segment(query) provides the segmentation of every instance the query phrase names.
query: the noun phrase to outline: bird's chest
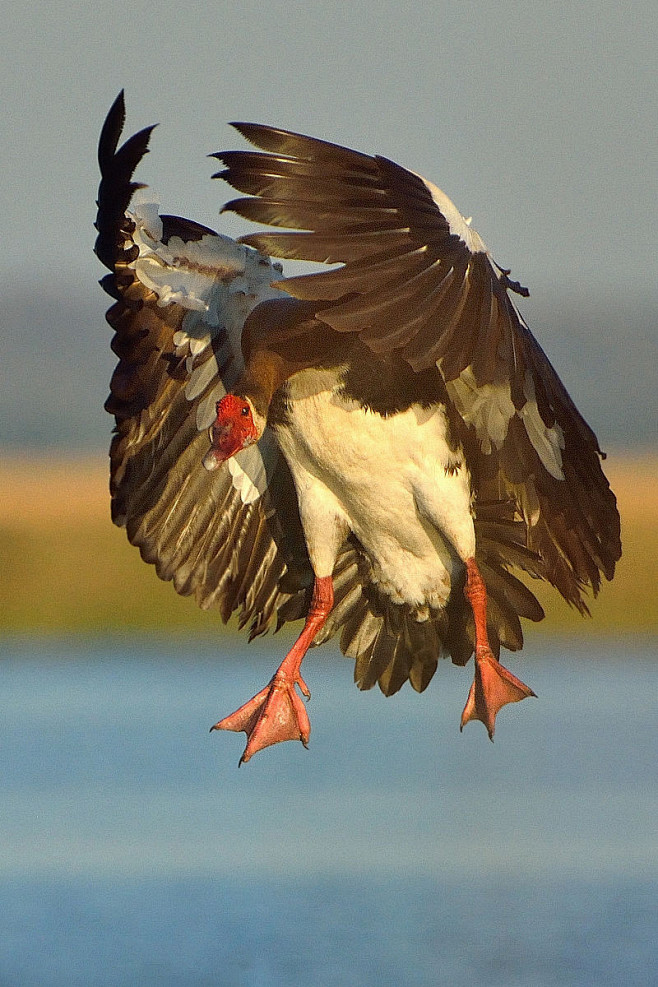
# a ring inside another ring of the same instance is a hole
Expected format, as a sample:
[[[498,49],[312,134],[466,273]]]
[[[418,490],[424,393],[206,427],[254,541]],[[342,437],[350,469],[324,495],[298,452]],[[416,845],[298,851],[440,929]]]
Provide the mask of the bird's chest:
[[[294,477],[307,537],[320,538],[332,516],[343,522],[356,535],[372,561],[374,577],[386,586],[396,584],[390,595],[419,603],[425,597],[435,597],[437,579],[444,591],[451,566],[451,549],[442,536],[442,489],[458,495],[457,512],[470,517],[470,492],[468,475],[459,462],[459,454],[450,446],[444,410],[437,406],[426,408],[417,405],[385,417],[341,396],[334,386],[303,388],[304,380],[291,388],[287,422],[276,429],[278,440]],[[405,587],[405,573],[411,584]]]
[[[337,386],[305,388],[302,374],[297,374],[292,383],[287,421],[278,434],[281,445],[294,473],[302,478],[304,473],[324,483],[347,503],[370,504],[397,497],[403,489],[411,490],[419,476],[445,473],[456,458],[449,445],[445,416],[440,407],[425,408],[415,405],[400,413],[384,416],[340,395]]]

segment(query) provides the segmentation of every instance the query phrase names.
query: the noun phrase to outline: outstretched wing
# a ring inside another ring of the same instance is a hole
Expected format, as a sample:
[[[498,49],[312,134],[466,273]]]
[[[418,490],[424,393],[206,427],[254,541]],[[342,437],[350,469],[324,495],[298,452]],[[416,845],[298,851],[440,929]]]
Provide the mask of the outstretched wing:
[[[119,358],[106,407],[117,419],[111,450],[112,517],[164,580],[172,580],[178,593],[194,596],[201,607],[218,606],[225,621],[237,608],[241,627],[248,622],[252,635],[265,631],[283,604],[294,614],[312,578],[298,515],[296,497],[288,469],[267,429],[260,441],[211,474],[202,465],[217,400],[232,386],[242,369],[240,335],[247,315],[260,302],[275,295],[270,283],[282,275],[265,256],[193,222],[173,216],[160,216],[153,202],[134,203],[134,192],[143,187],[132,181],[133,170],[147,151],[151,128],[140,131],[118,148],[125,115],[121,93],[105,121],[99,144],[100,182],[98,204],[96,254],[111,271],[100,283],[116,301],[106,316],[115,333],[111,346]]]
[[[546,577],[578,609],[587,610],[581,592],[588,585],[597,593],[602,573],[608,580],[621,553],[619,518],[615,500],[599,464],[602,457],[595,435],[575,407],[558,376],[512,302],[509,292],[528,293],[492,260],[482,240],[443,192],[421,177],[380,156],[370,156],[309,137],[261,125],[239,123],[234,126],[261,151],[233,151],[216,154],[226,167],[217,175],[250,197],[233,200],[225,207],[253,221],[303,232],[268,232],[245,236],[241,241],[274,256],[343,265],[338,269],[286,279],[277,286],[296,298],[317,302],[317,317],[337,331],[357,333],[375,354],[396,353],[418,372],[434,366],[439,368],[471,454],[469,461],[480,497],[485,501],[512,498],[526,526],[526,545],[542,557]]]

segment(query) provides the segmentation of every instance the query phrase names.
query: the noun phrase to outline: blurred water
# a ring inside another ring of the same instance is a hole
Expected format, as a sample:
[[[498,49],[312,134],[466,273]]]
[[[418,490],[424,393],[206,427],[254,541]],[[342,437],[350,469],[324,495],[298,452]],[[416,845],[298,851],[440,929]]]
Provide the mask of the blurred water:
[[[471,672],[444,663],[422,697],[405,688],[396,698],[359,693],[351,683],[351,666],[326,647],[310,654],[305,665],[313,730],[309,752],[291,742],[268,750],[237,771],[244,735],[206,733],[209,726],[263,685],[285,649],[277,638],[259,645],[156,642],[22,643],[5,646],[0,675],[3,714],[0,729],[0,986],[9,985],[298,985],[581,985],[658,984],[658,769],[656,641],[591,647],[558,640],[532,659],[508,662],[541,697],[503,710],[493,746],[479,723],[457,731]]]

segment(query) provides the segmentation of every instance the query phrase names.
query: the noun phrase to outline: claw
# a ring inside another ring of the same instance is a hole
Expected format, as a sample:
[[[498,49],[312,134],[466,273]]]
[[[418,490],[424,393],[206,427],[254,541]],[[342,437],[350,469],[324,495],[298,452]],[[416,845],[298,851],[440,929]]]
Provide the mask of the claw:
[[[491,651],[487,650],[476,655],[475,673],[467,701],[462,714],[460,731],[468,721],[477,719],[483,722],[492,741],[494,736],[496,715],[503,706],[509,703],[521,701],[525,698],[537,696],[532,690],[495,659]]]

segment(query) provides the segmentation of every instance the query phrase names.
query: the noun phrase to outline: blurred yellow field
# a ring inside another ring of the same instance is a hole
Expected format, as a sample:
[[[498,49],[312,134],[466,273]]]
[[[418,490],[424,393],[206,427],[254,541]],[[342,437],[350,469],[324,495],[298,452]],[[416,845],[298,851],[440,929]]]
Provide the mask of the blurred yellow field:
[[[218,614],[199,611],[193,600],[180,598],[169,585],[162,583],[128,543],[125,534],[110,522],[106,459],[100,455],[95,461],[52,457],[4,458],[0,464],[0,630],[12,633],[61,633],[145,630],[215,633],[221,624]],[[592,619],[583,619],[562,602],[555,592],[535,582],[532,586],[548,613],[545,621],[530,631],[592,635],[620,632],[641,634],[658,632],[658,608],[655,589],[655,560],[658,554],[658,455],[634,456],[610,455],[605,468],[620,503],[624,552],[614,583],[605,585],[599,597],[591,603]]]

